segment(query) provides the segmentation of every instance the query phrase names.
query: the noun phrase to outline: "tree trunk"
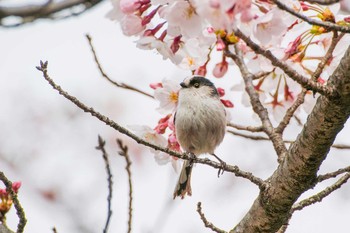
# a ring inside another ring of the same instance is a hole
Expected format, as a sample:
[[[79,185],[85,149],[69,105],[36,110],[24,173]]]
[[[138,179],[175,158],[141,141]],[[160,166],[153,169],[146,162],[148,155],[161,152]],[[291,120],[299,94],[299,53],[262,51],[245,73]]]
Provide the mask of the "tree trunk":
[[[281,226],[287,222],[289,215],[292,206],[301,194],[313,187],[316,183],[317,172],[321,164],[326,157],[337,135],[342,129],[350,114],[350,48],[349,46],[339,65],[328,81],[328,85],[333,85],[336,89],[338,93],[337,97],[330,99],[323,96],[319,97],[315,106],[308,118],[306,123],[295,141],[289,148],[288,153],[277,169],[270,178],[267,179],[267,186],[259,195],[246,215],[234,229],[229,232],[234,233],[241,233],[276,232]]]

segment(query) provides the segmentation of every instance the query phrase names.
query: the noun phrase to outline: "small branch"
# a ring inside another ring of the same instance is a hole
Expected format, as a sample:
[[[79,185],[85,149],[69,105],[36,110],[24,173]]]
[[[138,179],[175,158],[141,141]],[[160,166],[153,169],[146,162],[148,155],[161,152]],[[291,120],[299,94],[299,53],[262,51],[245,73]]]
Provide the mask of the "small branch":
[[[98,59],[96,52],[92,43],[92,39],[90,35],[86,34],[86,37],[88,41],[96,63],[101,74],[105,79],[114,85],[118,87],[133,91],[134,91],[149,97],[151,98],[155,98],[153,96],[143,91],[129,85],[124,83],[119,83],[109,78],[109,77],[104,71]]]
[[[49,0],[42,4],[29,4],[21,6],[13,6],[9,7],[1,6],[0,9],[0,26],[11,28],[12,27],[17,27],[29,23],[33,22],[38,19],[42,18],[57,19],[61,19],[73,16],[76,16],[90,9],[98,4],[104,0],[63,0],[61,1]],[[1,20],[8,17],[17,17],[21,20],[19,23],[11,24],[2,24]],[[70,13],[62,17],[55,16],[59,13],[66,11]],[[79,12],[72,12],[73,8],[79,9]]]
[[[232,134],[236,136],[242,137],[248,139],[260,141],[269,141],[271,140],[267,137],[255,135],[249,135],[238,132],[233,131],[231,130],[227,130],[227,132]]]
[[[270,141],[270,139],[268,137],[255,135],[249,135],[237,132],[231,130],[227,130],[227,132],[232,134],[236,136],[242,137],[248,139],[259,141]],[[341,149],[345,150],[346,149],[350,149],[350,145],[337,144],[333,144],[331,147],[335,149]],[[284,143],[289,144],[293,143],[295,141],[291,140],[283,140]]]
[[[113,186],[112,175],[109,162],[108,155],[105,149],[105,142],[101,137],[99,134],[98,139],[98,145],[96,148],[96,149],[101,151],[102,153],[103,159],[105,163],[105,167],[107,175],[108,187],[108,192],[107,201],[108,205],[107,212],[107,217],[104,229],[103,230],[104,233],[106,233],[108,232],[108,228],[111,216],[112,216],[111,203],[113,190],[112,188]]]
[[[329,31],[338,31],[348,33],[350,32],[350,27],[346,26],[337,25],[337,24],[326,21],[322,21],[313,19],[306,16],[297,12],[292,8],[286,5],[278,0],[273,0],[274,3],[281,9],[285,11],[310,24],[311,25],[315,25],[323,27]]]
[[[268,136],[271,140],[276,151],[280,162],[287,152],[287,150],[283,142],[283,139],[281,134],[275,132],[275,130],[273,127],[266,108],[262,104],[259,98],[259,94],[256,91],[253,84],[253,77],[254,75],[249,72],[247,67],[239,51],[236,46],[236,54],[231,53],[228,48],[226,45],[225,56],[232,58],[239,68],[243,77],[246,91],[250,98],[250,101],[254,111],[259,117],[262,123],[262,129]]]
[[[14,206],[16,210],[16,213],[19,219],[19,223],[17,225],[17,233],[22,233],[24,232],[24,228],[26,224],[27,220],[26,221],[25,213],[18,199],[17,194],[13,191],[12,186],[12,182],[7,178],[3,172],[0,172],[0,179],[4,184],[8,193],[9,193],[12,199]]]
[[[336,190],[340,188],[341,186],[347,182],[350,177],[350,173],[348,172],[335,183],[318,193],[295,204],[292,207],[289,214],[288,219],[285,224],[283,224],[279,230],[278,229],[277,233],[283,233],[287,230],[289,222],[291,219],[294,212],[298,210],[301,210],[306,207],[316,203],[316,202],[320,202],[326,197]]]
[[[313,204],[317,202],[321,202],[322,200],[333,192],[338,189],[344,184],[347,182],[350,177],[350,172],[348,172],[337,181],[337,182],[318,193],[293,205],[291,212],[292,210],[292,212],[303,209],[305,207]]]
[[[52,229],[53,233],[58,233],[57,229],[55,228],[57,227],[53,227]]]
[[[300,0],[298,1],[303,1],[308,2],[313,4],[317,3],[315,4],[326,5],[330,5],[336,3],[337,3],[341,0]]]
[[[244,126],[231,122],[230,122],[226,125],[233,128],[234,128],[238,130],[243,130],[253,132],[263,132],[263,127],[261,126],[253,127],[255,126]]]
[[[305,96],[307,92],[307,91],[304,87],[301,92],[298,96],[297,98],[292,105],[287,110],[285,115],[282,120],[277,127],[276,130],[277,133],[281,133],[282,134],[287,126],[289,125],[291,119],[294,115],[295,111],[299,108],[300,104],[301,106],[304,102]]]
[[[317,92],[328,97],[337,97],[337,92],[329,86],[325,86],[319,83],[312,80],[307,77],[300,74],[295,70],[289,66],[289,65],[275,57],[269,50],[265,50],[254,42],[248,37],[238,29],[237,29],[235,30],[234,31],[236,36],[237,36],[243,40],[250,48],[258,54],[260,54],[270,60],[273,65],[278,67],[282,69],[290,78],[297,82],[305,88],[312,91]]]
[[[203,223],[204,223],[205,227],[209,228],[213,231],[219,233],[227,233],[227,232],[218,228],[212,223],[207,220],[203,212],[202,211],[201,202],[198,202],[197,205],[197,212],[198,212]]]
[[[118,154],[125,158],[126,162],[126,166],[125,168],[127,172],[128,176],[129,190],[129,205],[128,228],[128,233],[131,233],[132,227],[132,213],[133,209],[132,207],[133,199],[133,195],[132,180],[130,166],[131,168],[131,161],[128,154],[128,147],[123,145],[123,143],[121,139],[117,139],[117,143],[119,147],[121,150]]]
[[[319,183],[325,180],[332,178],[334,178],[341,174],[348,172],[350,172],[350,166],[347,167],[339,169],[336,171],[328,173],[321,175],[320,174],[317,178],[317,183]]]
[[[265,182],[261,179],[255,176],[251,173],[240,170],[238,166],[227,165],[223,168],[221,163],[215,162],[206,158],[194,158],[186,153],[179,153],[168,148],[161,147],[145,140],[132,133],[128,130],[118,124],[107,117],[96,111],[92,108],[87,106],[81,102],[75,97],[71,95],[66,92],[51,79],[48,74],[47,68],[48,62],[40,62],[40,66],[35,68],[42,72],[43,76],[54,89],[58,91],[60,95],[61,95],[70,101],[85,112],[89,113],[98,119],[119,132],[133,139],[138,143],[146,146],[153,149],[157,150],[162,151],[172,156],[185,160],[190,160],[194,163],[198,163],[203,164],[210,166],[214,168],[233,173],[238,177],[241,177],[249,180],[256,185],[261,189],[265,189]]]
[[[313,73],[311,79],[315,81],[317,81],[317,80],[321,74],[323,72],[324,68],[331,58],[334,50],[336,46],[340,40],[345,34],[343,32],[339,37],[337,32],[333,32],[333,37],[330,46],[322,59],[319,63],[317,68],[316,69]]]

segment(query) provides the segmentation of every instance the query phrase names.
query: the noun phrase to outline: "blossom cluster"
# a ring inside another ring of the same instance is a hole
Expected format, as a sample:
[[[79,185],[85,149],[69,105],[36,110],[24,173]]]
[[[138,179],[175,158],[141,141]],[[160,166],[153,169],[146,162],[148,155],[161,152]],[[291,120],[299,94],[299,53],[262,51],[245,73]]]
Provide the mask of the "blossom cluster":
[[[4,189],[0,189],[0,216],[5,216],[5,215],[11,208],[13,202],[11,196],[6,189],[5,187]],[[18,193],[18,191],[21,186],[21,182],[13,182],[12,184],[12,188],[14,192],[14,193]]]
[[[113,9],[106,15],[111,19],[119,21],[123,32],[127,36],[137,36],[136,46],[141,49],[150,50],[156,50],[165,59],[170,59],[174,64],[195,74],[220,78],[229,76],[227,72],[232,65],[225,51],[235,52],[234,48],[239,49],[244,58],[250,72],[258,77],[254,82],[255,89],[259,93],[261,101],[273,116],[276,121],[280,121],[288,108],[292,105],[302,88],[279,68],[275,67],[270,60],[263,56],[258,54],[243,41],[234,34],[238,29],[242,32],[261,48],[268,50],[277,58],[287,64],[303,76],[311,78],[319,63],[327,52],[334,38],[338,37],[339,41],[324,69],[318,77],[314,77],[319,83],[324,84],[332,73],[344,53],[344,45],[350,45],[350,36],[333,32],[321,26],[312,25],[281,9],[273,1],[261,0],[112,0]],[[177,100],[178,85],[174,86],[168,81],[151,85],[155,92],[155,98],[160,101],[159,111],[167,116],[160,120],[154,131],[154,135],[162,135],[168,127],[174,139],[162,140],[162,145],[178,149],[172,123],[172,112]],[[327,22],[339,25],[350,25],[350,17],[338,13],[341,4],[336,4],[329,6],[321,6],[295,0],[285,0],[282,2],[295,12],[323,22]],[[241,84],[233,86],[231,90],[241,92],[243,105],[250,105],[241,80]],[[308,93],[305,98],[304,111],[309,112],[315,100],[312,93]],[[221,101],[227,106],[233,104],[229,101]],[[213,67],[212,72],[208,73],[209,67]],[[344,0],[342,7],[348,7]]]

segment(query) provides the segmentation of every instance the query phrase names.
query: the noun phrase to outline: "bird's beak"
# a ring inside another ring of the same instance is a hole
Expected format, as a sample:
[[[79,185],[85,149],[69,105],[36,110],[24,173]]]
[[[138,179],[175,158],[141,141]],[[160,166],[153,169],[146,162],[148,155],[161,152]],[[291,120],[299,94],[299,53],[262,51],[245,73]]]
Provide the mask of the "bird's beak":
[[[185,83],[183,82],[181,82],[180,85],[181,87],[186,88],[187,87]]]

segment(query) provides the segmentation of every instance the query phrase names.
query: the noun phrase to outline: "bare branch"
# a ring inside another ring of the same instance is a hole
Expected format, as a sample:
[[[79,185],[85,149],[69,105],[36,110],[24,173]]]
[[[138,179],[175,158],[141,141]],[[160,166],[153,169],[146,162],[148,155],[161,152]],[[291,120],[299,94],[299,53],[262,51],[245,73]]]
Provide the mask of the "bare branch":
[[[292,105],[287,110],[285,115],[282,120],[277,127],[276,130],[277,133],[281,133],[282,134],[285,129],[289,124],[291,119],[294,115],[296,110],[304,103],[305,96],[307,92],[307,91],[304,87],[299,95]]]
[[[129,209],[128,224],[128,233],[131,233],[132,227],[132,215],[133,207],[132,209],[133,197],[133,191],[132,184],[131,171],[130,169],[131,165],[131,161],[129,157],[128,151],[128,147],[126,145],[124,146],[122,141],[121,139],[117,139],[117,143],[119,147],[121,150],[118,154],[125,158],[126,162],[126,170],[128,174],[129,192],[129,206],[128,211]]]
[[[0,179],[4,184],[6,188],[6,190],[10,195],[12,199],[14,206],[16,210],[16,213],[19,219],[19,222],[17,226],[17,233],[21,233],[24,232],[24,228],[26,224],[27,220],[26,219],[24,210],[19,201],[17,195],[13,190],[12,186],[12,182],[6,177],[4,173],[0,171]]]
[[[350,166],[347,167],[339,169],[336,171],[328,173],[321,175],[320,174],[317,178],[317,181],[318,183],[331,178],[334,178],[341,174],[348,172],[350,172]]]
[[[227,132],[232,134],[238,136],[248,139],[260,141],[269,141],[271,140],[267,137],[255,135],[249,135],[238,132],[233,131],[231,130],[227,130]]]
[[[86,37],[88,41],[96,63],[101,74],[105,79],[114,85],[118,87],[126,89],[137,92],[146,96],[151,97],[149,98],[154,98],[153,96],[143,91],[129,85],[124,83],[120,83],[113,80],[105,73],[98,59],[96,52],[92,43],[92,39],[90,35],[86,34]]]
[[[271,140],[267,137],[255,135],[249,135],[238,132],[236,132],[231,130],[227,130],[227,132],[232,134],[236,136],[242,137],[248,139],[259,141],[269,141]],[[345,150],[350,149],[350,145],[338,144],[333,144],[331,147],[335,149]],[[284,143],[289,144],[293,143],[295,141],[291,140],[283,140]],[[346,169],[345,173],[347,171]]]
[[[292,212],[303,209],[305,207],[313,204],[317,202],[321,202],[323,199],[324,198],[329,195],[333,192],[338,189],[344,184],[347,182],[350,177],[350,172],[348,172],[337,181],[337,182],[318,193],[293,205],[291,212],[292,210]]]
[[[123,134],[126,135],[134,140],[138,143],[146,146],[156,150],[162,151],[172,156],[185,160],[190,160],[194,163],[198,163],[203,164],[210,166],[214,168],[233,173],[238,177],[241,177],[249,180],[256,185],[261,189],[265,189],[265,183],[261,178],[255,177],[252,173],[243,171],[237,166],[227,165],[223,168],[221,163],[215,162],[209,159],[195,158],[186,153],[179,153],[175,151],[156,145],[145,140],[135,135],[125,128],[121,126],[107,117],[96,111],[92,108],[87,106],[81,102],[75,97],[71,95],[66,92],[51,79],[48,74],[47,68],[48,62],[41,62],[37,69],[42,72],[43,76],[53,88],[59,92],[59,94],[63,96],[85,112],[90,113],[90,114],[114,129]]]
[[[108,187],[108,192],[107,201],[108,205],[107,212],[107,217],[106,222],[104,227],[103,232],[106,233],[108,232],[108,228],[110,220],[112,215],[111,204],[113,189],[112,173],[111,172],[110,165],[107,152],[106,153],[105,146],[105,142],[99,134],[98,136],[98,145],[96,148],[96,149],[101,151],[102,152],[102,156],[105,163],[105,167],[107,175]]]
[[[250,98],[250,101],[254,111],[259,117],[262,123],[263,130],[268,136],[270,138],[277,153],[279,160],[284,157],[284,154],[286,154],[287,150],[283,142],[281,134],[276,133],[273,127],[269,117],[268,112],[261,102],[258,94],[255,89],[252,81],[254,75],[249,72],[247,67],[241,55],[240,54],[238,49],[236,49],[236,54],[231,53],[226,45],[225,55],[233,59],[239,68],[245,83],[246,91]]]
[[[219,233],[227,233],[227,232],[218,228],[212,223],[207,220],[203,212],[202,211],[201,202],[198,202],[197,205],[197,212],[198,212],[203,223],[204,223],[205,227],[209,228],[213,231]]]
[[[273,1],[280,9],[284,10],[300,19],[312,25],[315,25],[323,27],[329,31],[338,31],[348,33],[350,33],[350,27],[348,26],[344,26],[336,24],[331,22],[325,21],[316,20],[308,17],[295,11],[295,10],[281,2],[280,0],[273,0]]]
[[[57,227],[53,227],[52,229],[53,233],[58,233],[57,229],[55,228]]]
[[[317,92],[328,97],[335,97],[337,96],[337,92],[332,88],[328,86],[325,86],[319,83],[312,80],[307,77],[300,74],[284,62],[276,58],[269,50],[265,50],[255,43],[248,37],[238,29],[235,30],[235,35],[242,39],[250,48],[258,54],[260,54],[270,60],[273,65],[278,67],[282,69],[290,78],[297,82],[305,88],[312,91]]]
[[[336,3],[337,3],[341,0],[302,0],[303,1],[311,3],[315,4],[314,3],[322,5],[330,5]],[[302,1],[300,0],[298,0],[300,1]]]
[[[53,0],[49,0],[45,3],[40,5],[32,5],[14,6],[8,7],[4,6],[0,7],[0,26],[7,27],[13,27],[20,26],[26,23],[29,23],[41,18],[59,19],[78,15],[84,12],[93,7],[104,0],[65,0],[59,1]],[[1,23],[2,19],[6,18],[8,17],[18,17],[22,20],[19,23],[7,25]],[[75,8],[83,8],[75,12],[70,12],[70,14],[61,17],[54,15],[63,11],[68,9],[72,10]]]
[[[239,130],[243,130],[253,132],[263,132],[263,127],[261,126],[253,127],[255,126],[244,126],[231,122],[230,122],[226,125],[228,126]]]

